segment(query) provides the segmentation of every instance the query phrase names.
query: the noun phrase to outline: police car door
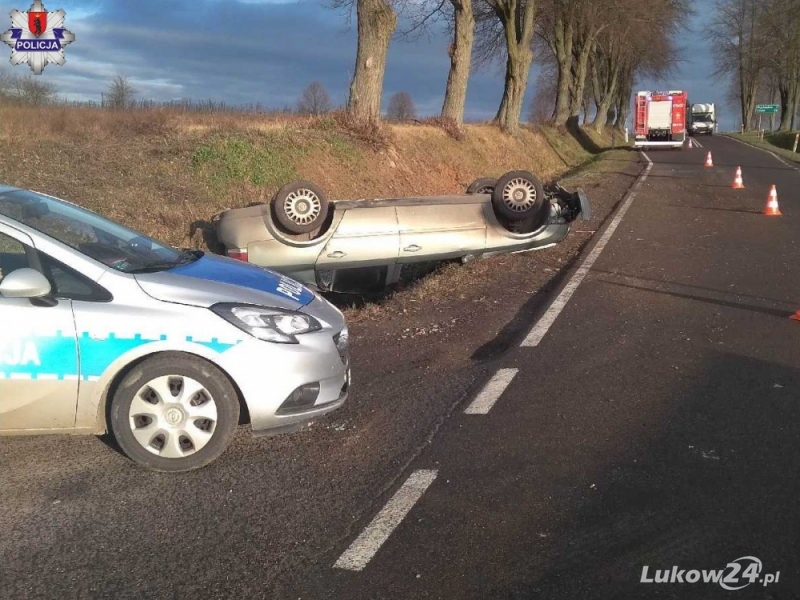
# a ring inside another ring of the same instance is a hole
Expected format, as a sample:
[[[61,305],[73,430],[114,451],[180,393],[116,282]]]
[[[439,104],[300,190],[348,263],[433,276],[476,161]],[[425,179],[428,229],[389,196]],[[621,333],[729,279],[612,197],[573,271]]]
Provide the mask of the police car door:
[[[78,388],[78,367],[77,340],[71,301],[62,299],[46,302],[21,298],[8,298],[0,296],[0,431],[65,429],[74,427]],[[26,234],[0,223],[0,280],[14,270],[25,267],[39,269],[39,260],[32,241]]]

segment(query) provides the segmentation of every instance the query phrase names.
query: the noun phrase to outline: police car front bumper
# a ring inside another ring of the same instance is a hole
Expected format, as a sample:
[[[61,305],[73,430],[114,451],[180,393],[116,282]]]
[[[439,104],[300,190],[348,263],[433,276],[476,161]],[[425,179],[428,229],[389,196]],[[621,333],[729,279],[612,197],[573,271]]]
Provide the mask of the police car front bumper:
[[[345,321],[340,312],[318,295],[303,311],[313,316],[325,325],[322,330],[297,336],[298,344],[275,343],[251,338],[220,354],[219,363],[236,383],[247,407],[254,436],[283,433],[296,429],[308,422],[340,407],[346,400],[350,384],[349,343]]]
[[[346,399],[350,383],[349,358],[346,351],[340,354],[330,330],[300,336],[302,341],[295,345],[274,343],[253,339],[242,343],[224,353],[219,362],[237,385],[248,410],[253,433],[259,435],[283,433],[340,407]]]

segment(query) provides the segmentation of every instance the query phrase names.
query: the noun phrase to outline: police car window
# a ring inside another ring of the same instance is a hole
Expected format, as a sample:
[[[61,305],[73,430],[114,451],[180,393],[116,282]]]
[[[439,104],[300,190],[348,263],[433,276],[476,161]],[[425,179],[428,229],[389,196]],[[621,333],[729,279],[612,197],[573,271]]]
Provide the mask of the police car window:
[[[176,265],[189,259],[181,251],[162,244],[142,234],[72,204],[29,191],[16,190],[0,194],[0,214],[12,218],[33,229],[53,238],[94,259],[122,272],[135,272],[152,268],[156,270]]]
[[[0,233],[0,281],[2,281],[3,277],[13,271],[20,268],[28,267],[29,265],[25,247],[22,243],[4,234]]]
[[[111,294],[105,289],[86,277],[56,260],[46,255],[41,255],[42,269],[51,284],[54,296],[68,299],[101,302],[107,302],[112,300]]]

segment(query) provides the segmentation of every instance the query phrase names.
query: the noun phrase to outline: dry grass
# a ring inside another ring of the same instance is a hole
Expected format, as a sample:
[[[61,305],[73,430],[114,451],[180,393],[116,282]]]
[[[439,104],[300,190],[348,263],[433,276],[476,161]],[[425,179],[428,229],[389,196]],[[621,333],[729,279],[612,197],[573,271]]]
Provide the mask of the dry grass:
[[[490,125],[465,125],[460,141],[443,124],[360,126],[339,113],[318,118],[230,113],[188,113],[165,109],[114,111],[85,108],[39,108],[0,104],[0,139],[10,151],[0,157],[0,182],[34,189],[69,199],[174,245],[202,246],[210,217],[222,209],[268,201],[277,189],[292,179],[303,178],[317,182],[332,199],[461,193],[478,176],[497,176],[510,169],[528,169],[547,180],[591,157],[571,136],[549,129],[525,130],[516,139],[505,135]]]

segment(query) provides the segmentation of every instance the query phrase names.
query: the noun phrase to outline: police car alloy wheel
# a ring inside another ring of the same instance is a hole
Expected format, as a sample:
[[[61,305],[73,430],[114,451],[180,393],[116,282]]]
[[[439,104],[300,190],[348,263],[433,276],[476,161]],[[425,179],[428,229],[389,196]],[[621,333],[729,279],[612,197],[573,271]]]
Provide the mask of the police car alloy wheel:
[[[172,472],[192,470],[210,463],[223,453],[234,433],[239,419],[239,402],[235,391],[225,375],[219,369],[203,360],[186,355],[173,354],[166,356],[155,356],[140,363],[125,377],[114,394],[110,404],[109,419],[112,431],[122,450],[134,461],[151,470]]]

